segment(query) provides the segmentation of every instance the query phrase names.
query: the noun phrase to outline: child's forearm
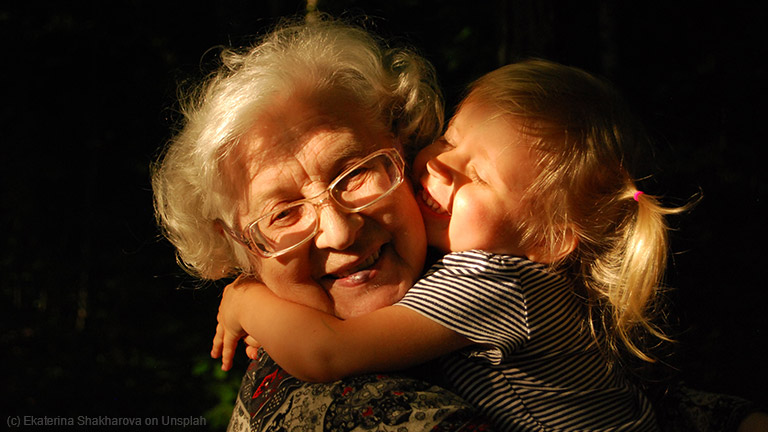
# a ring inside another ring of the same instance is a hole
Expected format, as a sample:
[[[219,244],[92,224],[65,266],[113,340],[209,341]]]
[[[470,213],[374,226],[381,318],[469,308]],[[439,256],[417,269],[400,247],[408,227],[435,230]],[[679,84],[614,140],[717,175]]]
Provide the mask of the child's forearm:
[[[239,339],[248,336],[266,349],[277,362],[295,376],[308,381],[328,381],[357,372],[361,366],[359,359],[344,359],[346,343],[339,328],[344,322],[331,315],[279,298],[260,282],[239,280],[225,288],[219,309],[218,322],[212,346],[211,356],[215,358],[222,357],[222,370],[230,370]]]
[[[251,292],[252,297],[240,305],[240,323],[245,331],[261,343],[271,357],[287,371],[298,378],[308,381],[330,381],[359,373],[400,369],[426,361],[469,344],[466,339],[415,312],[403,307],[392,306],[346,321],[317,310],[281,299],[264,287]]]
[[[277,363],[292,375],[306,381],[331,381],[356,372],[346,367],[340,368],[336,366],[344,355],[345,348],[343,334],[339,333],[339,328],[343,325],[343,321],[329,314],[279,298],[268,289],[264,287],[250,293],[249,298],[240,305],[240,323],[247,334],[257,340]]]

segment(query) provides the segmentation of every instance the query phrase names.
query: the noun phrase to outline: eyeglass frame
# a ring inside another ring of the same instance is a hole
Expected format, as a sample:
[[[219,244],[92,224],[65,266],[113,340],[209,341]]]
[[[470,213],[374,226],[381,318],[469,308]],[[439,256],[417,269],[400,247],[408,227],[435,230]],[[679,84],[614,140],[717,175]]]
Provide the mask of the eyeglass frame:
[[[286,205],[260,216],[253,221],[247,224],[242,233],[237,232],[221,219],[215,220],[232,238],[253,253],[264,258],[273,258],[291,252],[314,238],[319,232],[319,221],[320,215],[317,209],[327,201],[334,203],[337,207],[348,213],[358,213],[372,206],[388,196],[403,184],[405,177],[405,163],[401,156],[400,151],[394,148],[387,148],[375,151],[345,170],[333,179],[325,190],[312,197],[294,201]],[[258,247],[256,242],[243,233],[253,232],[253,227],[266,218],[282,211],[289,207],[301,205],[305,203],[311,204],[316,216],[312,233],[296,244],[276,252],[269,252]],[[355,208],[349,208],[336,200],[331,192],[341,180],[349,174],[380,155],[386,155],[394,165],[397,171],[397,176],[393,184],[388,191],[380,195],[370,202]],[[327,194],[328,196],[318,201],[320,197]]]

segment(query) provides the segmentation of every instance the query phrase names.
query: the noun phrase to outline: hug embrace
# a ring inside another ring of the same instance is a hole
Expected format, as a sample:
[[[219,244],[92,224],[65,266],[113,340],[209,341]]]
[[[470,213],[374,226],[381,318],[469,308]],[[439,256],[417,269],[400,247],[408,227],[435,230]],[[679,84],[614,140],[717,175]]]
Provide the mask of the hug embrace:
[[[221,68],[186,99],[184,123],[155,168],[153,182],[158,220],[186,269],[205,280],[238,276],[223,292],[212,352],[229,370],[237,343],[244,338],[252,362],[243,380],[229,430],[270,430],[300,427],[306,430],[497,430],[504,431],[591,430],[636,431],[671,430],[646,384],[628,364],[655,362],[653,347],[670,341],[658,319],[664,307],[660,287],[668,253],[666,216],[687,210],[688,206],[666,208],[651,192],[639,190],[629,155],[649,141],[612,86],[582,70],[538,58],[499,67],[470,84],[454,115],[443,128],[443,104],[432,65],[412,50],[391,47],[362,29],[323,16],[309,20],[282,25],[250,48],[223,51]],[[745,402],[728,398],[738,415],[727,420],[737,424],[753,409]],[[426,256],[428,248],[444,255],[434,262]]]

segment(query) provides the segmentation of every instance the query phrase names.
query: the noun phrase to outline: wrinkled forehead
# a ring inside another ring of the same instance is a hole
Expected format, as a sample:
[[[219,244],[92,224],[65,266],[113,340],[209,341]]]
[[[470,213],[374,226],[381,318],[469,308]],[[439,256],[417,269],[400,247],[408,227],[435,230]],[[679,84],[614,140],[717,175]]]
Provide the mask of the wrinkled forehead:
[[[240,148],[253,163],[273,163],[278,157],[305,154],[309,157],[323,150],[323,143],[313,143],[312,139],[323,134],[346,133],[355,135],[362,145],[375,141],[386,130],[381,121],[370,114],[357,103],[354,98],[337,91],[309,92],[294,91],[286,95],[276,95],[269,107],[257,116],[252,127],[244,136]]]
[[[237,196],[251,202],[239,204],[249,208],[255,205],[252,201],[264,200],[275,194],[297,194],[306,183],[321,183],[330,181],[340,170],[347,160],[362,157],[381,148],[394,145],[391,134],[387,133],[383,125],[373,119],[348,98],[326,94],[308,98],[285,98],[276,100],[269,110],[257,116],[253,126],[243,137],[224,162],[224,173]]]

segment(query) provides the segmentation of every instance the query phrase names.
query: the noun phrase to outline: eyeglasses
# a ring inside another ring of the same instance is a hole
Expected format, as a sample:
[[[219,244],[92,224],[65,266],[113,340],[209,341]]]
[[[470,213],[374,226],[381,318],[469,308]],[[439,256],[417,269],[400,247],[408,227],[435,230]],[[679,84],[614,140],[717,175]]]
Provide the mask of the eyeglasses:
[[[319,230],[319,216],[317,208],[329,201],[348,213],[356,213],[370,207],[389,195],[404,181],[404,163],[397,149],[390,148],[374,152],[358,163],[347,169],[329,184],[326,190],[316,196],[287,204],[265,214],[247,225],[242,234],[236,232],[221,220],[217,220],[229,235],[255,253],[265,258],[276,257],[294,250],[316,236]]]

